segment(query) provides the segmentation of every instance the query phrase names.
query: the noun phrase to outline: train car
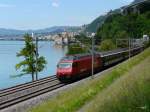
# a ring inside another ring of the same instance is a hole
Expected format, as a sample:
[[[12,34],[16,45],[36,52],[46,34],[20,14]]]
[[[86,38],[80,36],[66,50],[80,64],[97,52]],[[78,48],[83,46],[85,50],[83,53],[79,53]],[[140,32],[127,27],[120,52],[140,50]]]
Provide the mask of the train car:
[[[130,57],[134,56],[139,53],[143,50],[143,47],[135,47],[137,48],[132,48],[131,47],[130,52],[129,54],[129,49],[124,49],[120,51],[110,53],[106,54],[103,55],[102,53],[101,56],[103,63],[103,67],[111,66],[112,65],[122,61],[129,58],[130,55]]]
[[[61,59],[57,66],[57,77],[60,81],[73,80],[77,78],[84,77],[91,73],[92,63],[92,56],[89,54],[84,54],[86,55],[81,55],[67,56]],[[102,66],[102,61],[100,55],[95,55],[94,58],[94,69],[95,71],[99,70]]]
[[[103,61],[103,67],[111,66],[112,65],[125,59],[124,53],[122,52],[118,52],[114,53],[110,53],[105,55],[101,55],[101,57]]]

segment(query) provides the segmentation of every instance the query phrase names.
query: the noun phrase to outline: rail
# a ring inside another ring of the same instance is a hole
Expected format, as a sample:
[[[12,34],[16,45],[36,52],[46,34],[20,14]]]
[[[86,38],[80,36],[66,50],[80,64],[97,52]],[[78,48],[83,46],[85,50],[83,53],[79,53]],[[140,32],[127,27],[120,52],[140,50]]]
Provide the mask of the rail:
[[[0,91],[0,110],[8,107],[13,105],[24,101],[29,99],[43,94],[51,91],[66,85],[66,84],[60,82],[56,77],[57,76],[50,76],[52,77],[48,77],[31,83],[32,82],[16,86],[11,88],[5,89]]]

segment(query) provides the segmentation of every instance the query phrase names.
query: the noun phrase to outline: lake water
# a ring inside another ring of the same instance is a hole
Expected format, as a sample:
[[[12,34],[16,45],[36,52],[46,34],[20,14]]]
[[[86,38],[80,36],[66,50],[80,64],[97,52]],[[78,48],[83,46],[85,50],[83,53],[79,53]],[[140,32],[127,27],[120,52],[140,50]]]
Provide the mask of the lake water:
[[[11,87],[16,85],[28,82],[32,81],[31,80],[31,75],[26,75],[21,77],[13,78],[10,76],[15,75],[16,75],[20,73],[21,72],[17,71],[16,72],[15,65],[23,59],[21,58],[16,57],[16,53],[20,51],[20,49],[24,47],[24,42],[22,41],[0,41],[0,89]],[[41,41],[43,42],[39,42],[39,55],[41,55],[45,57],[47,61],[47,65],[45,69],[40,73],[39,74],[39,78],[43,78],[48,76],[55,75],[56,73],[56,66],[58,62],[65,54],[67,50],[67,48],[65,47],[57,46],[53,43],[55,42],[45,41]]]

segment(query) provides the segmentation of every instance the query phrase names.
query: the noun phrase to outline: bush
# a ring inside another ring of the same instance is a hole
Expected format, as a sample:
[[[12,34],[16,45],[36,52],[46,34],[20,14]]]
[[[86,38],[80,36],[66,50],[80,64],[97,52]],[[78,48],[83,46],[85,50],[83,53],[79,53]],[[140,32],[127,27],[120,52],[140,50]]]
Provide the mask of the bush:
[[[99,50],[103,51],[107,51],[115,49],[116,47],[112,40],[110,39],[109,39],[102,41],[99,49]]]
[[[68,50],[67,55],[71,55],[78,54],[86,53],[88,51],[86,49],[82,47],[78,44],[72,44],[68,46]]]
[[[145,41],[144,44],[145,49],[146,48],[150,47],[150,39],[149,41]]]

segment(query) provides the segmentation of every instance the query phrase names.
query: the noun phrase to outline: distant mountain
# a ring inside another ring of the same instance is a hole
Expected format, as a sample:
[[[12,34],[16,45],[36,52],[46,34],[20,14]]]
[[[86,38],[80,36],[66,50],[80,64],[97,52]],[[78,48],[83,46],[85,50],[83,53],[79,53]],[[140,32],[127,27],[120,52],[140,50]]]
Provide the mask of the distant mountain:
[[[76,31],[80,29],[80,27],[74,26],[56,26],[52,27],[43,29],[35,30],[31,30],[30,32],[40,33],[49,32],[64,32],[62,31],[72,32]]]
[[[96,32],[97,30],[103,23],[105,21],[106,15],[102,15],[104,16],[100,16],[93,21],[93,22],[86,26],[85,31],[88,32]]]
[[[31,33],[33,32],[38,34],[51,33],[59,33],[65,31],[69,32],[73,32],[77,31],[81,29],[81,27],[75,26],[56,26],[52,27],[43,29],[33,30],[22,30],[8,29],[0,28],[0,36],[6,36],[4,35],[8,36],[11,35],[9,36],[16,35],[22,35],[26,33],[32,34]]]
[[[24,33],[25,32],[21,30],[9,29],[0,28],[0,35],[19,35]]]
[[[100,26],[104,23],[105,19],[109,16],[110,12],[112,14],[119,13],[120,11],[120,9],[118,9],[114,10],[112,12],[112,10],[105,15],[102,15],[97,18],[89,24],[85,26],[87,27],[85,29],[84,32],[96,32]]]

